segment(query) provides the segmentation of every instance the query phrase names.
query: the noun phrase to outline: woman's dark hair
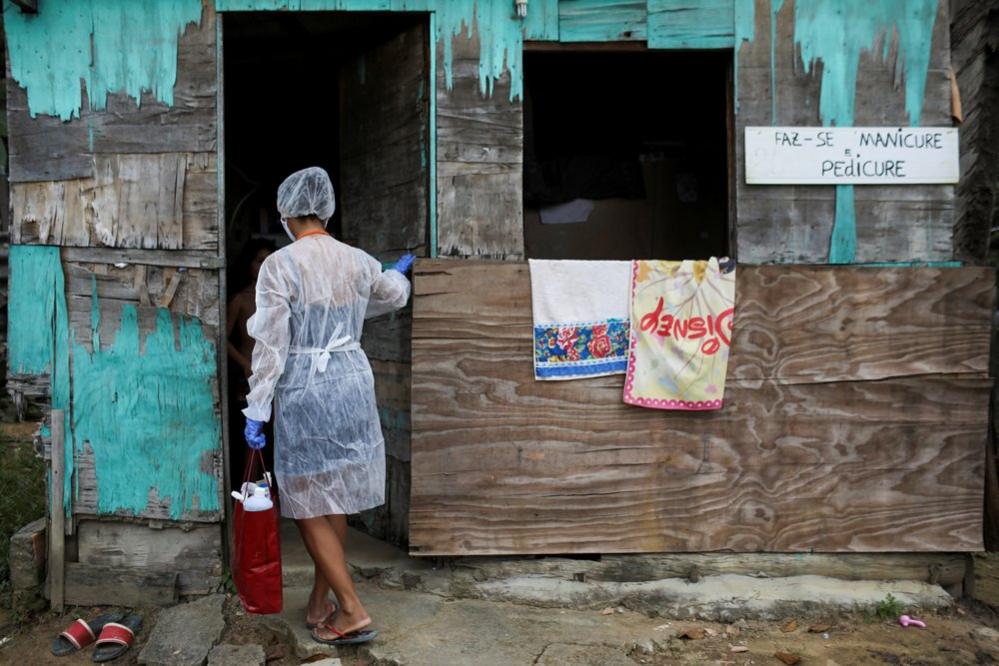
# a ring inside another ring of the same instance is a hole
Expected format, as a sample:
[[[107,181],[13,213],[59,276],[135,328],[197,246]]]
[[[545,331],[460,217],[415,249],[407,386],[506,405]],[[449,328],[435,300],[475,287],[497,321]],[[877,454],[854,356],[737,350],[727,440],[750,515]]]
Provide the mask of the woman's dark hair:
[[[239,252],[236,265],[231,267],[237,278],[238,289],[244,288],[250,284],[251,278],[250,267],[254,259],[259,252],[266,249],[269,253],[273,253],[277,248],[275,244],[272,240],[265,238],[251,238],[243,247]]]

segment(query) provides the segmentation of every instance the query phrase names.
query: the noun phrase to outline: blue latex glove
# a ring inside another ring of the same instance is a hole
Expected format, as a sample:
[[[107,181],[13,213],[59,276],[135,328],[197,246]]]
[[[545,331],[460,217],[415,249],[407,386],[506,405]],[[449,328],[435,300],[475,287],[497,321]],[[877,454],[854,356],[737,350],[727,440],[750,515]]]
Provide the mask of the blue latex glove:
[[[415,256],[411,254],[407,253],[400,258],[393,266],[391,270],[394,270],[404,275],[409,272],[415,260]]]
[[[264,423],[262,422],[247,418],[244,430],[244,435],[247,445],[253,449],[263,449],[266,445],[266,436],[262,431]]]

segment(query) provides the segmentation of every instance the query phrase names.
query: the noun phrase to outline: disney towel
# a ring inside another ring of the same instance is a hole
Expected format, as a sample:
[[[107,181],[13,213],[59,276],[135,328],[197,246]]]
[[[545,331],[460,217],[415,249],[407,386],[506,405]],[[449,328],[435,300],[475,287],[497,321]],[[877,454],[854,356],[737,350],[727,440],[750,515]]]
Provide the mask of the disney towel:
[[[631,262],[611,261],[529,260],[530,269],[534,334],[534,364],[536,380],[564,380],[624,373],[627,367]]]
[[[724,274],[716,257],[706,261],[632,261],[630,349],[624,392],[625,403],[651,408],[675,410],[717,410],[722,406],[734,317],[735,268]]]

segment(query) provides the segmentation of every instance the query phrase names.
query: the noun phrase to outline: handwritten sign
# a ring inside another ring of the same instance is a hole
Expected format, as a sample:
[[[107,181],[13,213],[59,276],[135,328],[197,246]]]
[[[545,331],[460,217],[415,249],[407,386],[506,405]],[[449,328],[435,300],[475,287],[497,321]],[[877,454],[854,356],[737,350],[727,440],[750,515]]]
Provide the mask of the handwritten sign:
[[[958,182],[959,170],[958,129],[954,128],[926,127],[891,128],[887,127],[745,127],[746,184],[949,184]]]

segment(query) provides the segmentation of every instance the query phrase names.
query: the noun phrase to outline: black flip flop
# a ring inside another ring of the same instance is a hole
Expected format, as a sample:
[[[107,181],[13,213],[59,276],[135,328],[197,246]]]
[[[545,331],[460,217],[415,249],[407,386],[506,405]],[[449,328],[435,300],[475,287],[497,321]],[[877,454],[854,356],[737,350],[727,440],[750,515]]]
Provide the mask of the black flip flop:
[[[51,645],[51,653],[56,656],[63,656],[73,653],[94,642],[107,623],[120,621],[125,614],[119,612],[109,612],[97,616],[88,622],[79,617],[56,637]]]
[[[368,629],[363,629],[344,634],[327,624],[312,630],[311,636],[314,641],[327,645],[336,646],[361,644],[372,641],[378,634],[378,630]],[[320,628],[327,630],[338,636],[334,639],[326,639],[318,636],[317,631]]]
[[[120,622],[113,622],[106,624],[98,637],[92,657],[93,662],[106,662],[115,660],[127,652],[133,643],[136,635],[142,624],[142,616],[138,614],[130,614]]]

